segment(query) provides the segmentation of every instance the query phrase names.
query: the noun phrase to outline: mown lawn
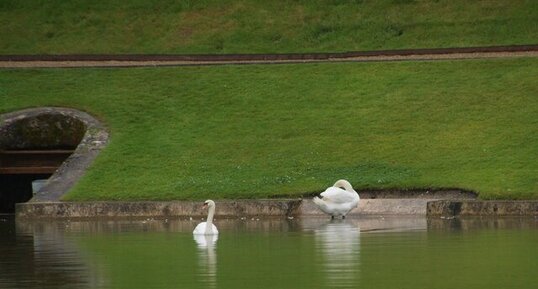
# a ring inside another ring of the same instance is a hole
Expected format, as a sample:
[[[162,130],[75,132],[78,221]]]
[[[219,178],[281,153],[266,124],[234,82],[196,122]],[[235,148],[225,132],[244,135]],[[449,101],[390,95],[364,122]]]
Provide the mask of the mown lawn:
[[[343,63],[103,69],[0,69],[0,112],[39,106],[63,106],[84,110],[101,119],[111,130],[111,141],[85,176],[67,196],[65,200],[151,200],[225,198],[256,198],[282,196],[297,196],[322,190],[340,178],[348,179],[357,188],[459,188],[476,191],[484,199],[538,199],[538,84],[538,58],[425,62]]]
[[[495,0],[479,1],[457,0],[297,0],[262,1],[258,0],[81,0],[77,1],[63,0],[1,0],[0,5],[0,54],[55,54],[106,53],[111,54],[134,53],[156,53],[173,54],[196,53],[261,53],[326,52],[361,50],[479,46],[523,44],[538,44],[538,1],[528,0]]]

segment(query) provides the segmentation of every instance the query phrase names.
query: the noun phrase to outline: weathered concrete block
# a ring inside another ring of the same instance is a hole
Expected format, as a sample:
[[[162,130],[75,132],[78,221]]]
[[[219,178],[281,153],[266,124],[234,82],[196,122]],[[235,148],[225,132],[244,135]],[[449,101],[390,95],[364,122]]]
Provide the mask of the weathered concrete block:
[[[17,204],[16,209],[16,218],[27,219],[70,218],[109,218],[126,217],[130,218],[179,217],[203,217],[207,215],[207,211],[202,208],[203,201],[172,201],[168,202],[33,202]],[[455,200],[407,199],[362,199],[358,208],[351,211],[349,216],[386,215],[407,215],[440,217],[469,216],[538,216],[538,201],[489,201]],[[324,216],[325,214],[314,205],[311,199],[289,199],[287,200],[217,200],[215,216],[231,218],[260,216],[269,217],[314,216]]]
[[[440,200],[436,201],[431,201],[427,203],[427,215],[430,216],[538,216],[538,200],[520,201],[488,201],[466,200]]]
[[[426,203],[432,199],[361,199],[358,208],[353,209],[348,215],[426,215]],[[318,209],[311,199],[304,199],[300,207],[300,215],[325,215],[319,208]]]
[[[199,217],[207,215],[207,211],[202,208],[203,202],[187,201],[171,201],[169,202],[48,202],[38,203],[34,202],[17,204],[16,209],[16,216],[23,219],[28,218],[34,219],[47,218],[104,218],[127,217],[162,217],[185,216]],[[297,215],[301,200],[299,199],[293,199],[289,200],[257,200],[217,201],[215,216],[222,217],[270,216],[292,216]]]

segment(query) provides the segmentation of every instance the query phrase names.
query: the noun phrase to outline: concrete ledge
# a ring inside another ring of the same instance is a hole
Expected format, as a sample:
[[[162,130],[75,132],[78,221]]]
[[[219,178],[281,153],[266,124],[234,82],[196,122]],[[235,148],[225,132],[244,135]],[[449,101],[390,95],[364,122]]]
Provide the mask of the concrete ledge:
[[[538,200],[520,201],[487,201],[465,200],[439,200],[435,201],[431,201],[427,203],[427,216],[442,216],[446,217],[465,216],[538,216]]]
[[[33,202],[17,204],[16,209],[16,217],[22,219],[79,218],[112,218],[123,217],[134,218],[203,217],[207,215],[207,211],[202,208],[203,201],[195,201],[145,202]],[[439,216],[444,217],[467,216],[538,216],[538,201],[492,201],[458,200],[406,199],[362,199],[357,209],[352,210],[348,216],[389,215]],[[217,205],[215,215],[219,217],[281,217],[304,216],[327,216],[314,205],[311,199],[280,199],[278,200],[216,200]]]
[[[202,209],[202,201],[171,201],[169,202],[33,202],[17,204],[16,209],[16,218],[27,219],[60,218],[103,218],[126,217],[195,217],[206,216],[207,211]],[[325,214],[315,206],[311,199],[281,199],[279,200],[217,200],[215,216],[220,217],[272,216],[278,217],[307,215],[325,216]],[[358,208],[351,211],[349,215],[426,215],[426,203],[432,199],[362,199]]]
[[[348,215],[426,215],[426,205],[428,201],[432,201],[432,199],[418,199],[361,199],[358,208],[352,210]],[[311,199],[304,199],[299,208],[299,215],[323,215],[322,211],[318,209]]]
[[[203,201],[172,201],[170,202],[65,202],[21,203],[16,205],[16,217],[23,219],[68,218],[104,218],[127,217],[170,217],[187,216],[198,217],[207,215],[207,210],[202,209]],[[217,201],[215,216],[220,217],[269,216],[290,216],[297,215],[297,209],[302,201],[299,199],[293,199],[289,200],[249,200],[227,201]]]

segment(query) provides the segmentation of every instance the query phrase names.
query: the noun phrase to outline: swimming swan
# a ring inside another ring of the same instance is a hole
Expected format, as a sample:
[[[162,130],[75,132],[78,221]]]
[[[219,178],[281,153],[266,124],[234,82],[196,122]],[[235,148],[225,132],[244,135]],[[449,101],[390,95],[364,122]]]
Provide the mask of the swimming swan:
[[[215,210],[215,202],[211,200],[207,200],[206,202],[205,200],[203,207],[208,207],[208,214],[207,221],[201,223],[196,226],[193,232],[193,234],[198,235],[217,235],[218,231],[216,227],[213,223],[213,218]]]
[[[350,183],[346,180],[338,180],[333,186],[328,188],[320,194],[321,198],[315,197],[313,199],[314,203],[324,212],[328,214],[333,218],[339,216],[345,217],[348,212],[357,207],[360,200],[358,193],[353,189]]]

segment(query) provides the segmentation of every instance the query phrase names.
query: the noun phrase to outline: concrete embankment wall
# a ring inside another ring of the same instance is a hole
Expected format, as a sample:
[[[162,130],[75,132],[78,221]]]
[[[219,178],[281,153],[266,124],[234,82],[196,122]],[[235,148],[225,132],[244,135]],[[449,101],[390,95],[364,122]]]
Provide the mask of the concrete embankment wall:
[[[63,202],[23,203],[17,205],[17,218],[84,218],[101,217],[105,218],[120,217],[183,217],[188,216],[197,217],[207,215],[207,210],[202,208],[203,202],[185,201],[173,201],[169,202]],[[304,215],[325,215],[314,204],[310,199],[288,199],[284,200],[241,200],[233,201],[225,200],[217,202],[215,215],[219,217],[238,217],[259,216],[290,217]],[[358,208],[351,211],[349,215],[426,215],[426,204],[429,199],[362,199]]]
[[[16,211],[17,218],[28,219],[59,218],[106,218],[129,217],[145,218],[198,217],[207,215],[207,210],[202,208],[203,202],[185,201],[172,201],[170,202],[62,202],[26,203],[18,204]],[[538,201],[492,201],[458,200],[406,199],[363,199],[357,209],[352,210],[348,216],[381,215],[410,215],[440,217],[469,216],[538,216]],[[320,216],[325,215],[313,203],[310,199],[289,199],[285,200],[255,200],[217,201],[216,217],[250,217],[254,216],[269,217]]]
[[[534,201],[489,201],[467,200],[439,200],[435,201],[431,201],[427,203],[427,216],[433,216],[455,217],[458,216],[538,216],[538,200]]]
[[[16,211],[17,218],[96,218],[131,217],[149,218],[154,217],[198,217],[207,215],[207,210],[202,209],[203,201],[169,201],[107,202],[33,202],[17,204]],[[475,193],[454,189],[445,189],[443,190],[382,190],[360,191],[361,199],[359,207],[351,211],[348,216],[369,215],[410,215],[423,216],[427,214],[427,203],[437,200],[472,199],[477,198]],[[219,217],[231,217],[264,216],[282,217],[305,216],[321,216],[326,215],[314,205],[311,197],[300,199],[279,199],[215,200],[217,204],[215,215]]]
[[[17,204],[16,209],[16,214],[17,218],[30,218],[34,219],[45,218],[86,218],[141,217],[145,218],[160,217],[198,217],[207,215],[207,209],[202,208],[203,201],[196,202],[192,201],[171,201],[169,202],[59,202],[25,203]],[[292,199],[290,200],[257,200],[217,201],[215,216],[220,217],[267,216],[292,216],[297,215],[297,210],[301,203],[301,199]]]

